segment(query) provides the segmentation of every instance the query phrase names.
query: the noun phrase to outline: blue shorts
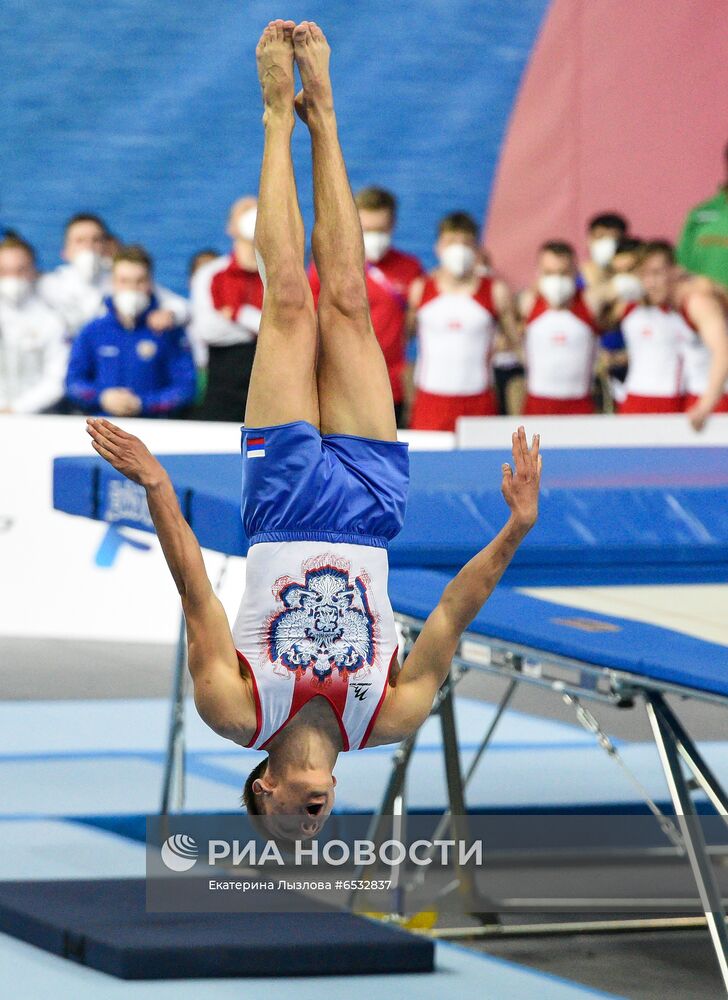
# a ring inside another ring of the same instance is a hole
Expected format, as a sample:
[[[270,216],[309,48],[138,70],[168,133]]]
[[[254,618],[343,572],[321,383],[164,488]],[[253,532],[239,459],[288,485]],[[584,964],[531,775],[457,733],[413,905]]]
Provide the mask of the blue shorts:
[[[245,532],[251,545],[261,542],[315,540],[385,547],[401,530],[405,514],[409,475],[409,458],[407,444],[347,435],[323,435],[307,421],[296,422],[268,427],[242,428],[243,468],[242,517]]]

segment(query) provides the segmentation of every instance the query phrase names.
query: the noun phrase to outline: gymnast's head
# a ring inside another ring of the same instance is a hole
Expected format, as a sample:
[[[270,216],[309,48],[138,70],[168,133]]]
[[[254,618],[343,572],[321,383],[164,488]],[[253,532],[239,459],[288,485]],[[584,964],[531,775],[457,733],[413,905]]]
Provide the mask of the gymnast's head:
[[[285,759],[279,760],[272,752],[267,758],[259,762],[249,775],[244,786],[242,801],[250,816],[258,818],[254,825],[264,827],[266,834],[273,839],[292,840],[309,839],[320,833],[334,806],[336,778],[327,768],[293,765]]]

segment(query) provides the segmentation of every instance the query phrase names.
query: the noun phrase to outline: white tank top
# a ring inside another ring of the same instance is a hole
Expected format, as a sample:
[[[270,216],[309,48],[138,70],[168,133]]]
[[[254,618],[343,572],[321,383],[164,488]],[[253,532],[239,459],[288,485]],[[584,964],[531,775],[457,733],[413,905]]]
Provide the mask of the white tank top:
[[[590,394],[598,342],[595,321],[581,294],[577,293],[568,307],[552,308],[541,295],[537,297],[526,322],[525,343],[528,393],[533,396],[554,399],[582,399]]]
[[[628,307],[621,322],[621,328],[628,354],[628,372],[624,387],[628,394],[648,397],[675,398],[683,394],[683,368],[686,345],[695,334],[681,313],[673,309],[638,303]]]
[[[256,733],[248,746],[263,750],[270,739],[281,730],[312,697],[323,696],[329,701],[340,727],[344,750],[361,749],[367,742],[386,694],[390,671],[396,660],[398,644],[393,614],[387,593],[388,559],[386,548],[312,541],[256,543],[248,552],[246,586],[232,634],[239,657],[251,672],[256,704]]]
[[[424,288],[422,300],[417,312],[418,355],[414,375],[415,385],[424,392],[446,396],[464,396],[481,394],[491,387],[491,365],[496,325],[495,311],[492,300],[492,280],[484,277],[473,295],[440,292],[433,278],[427,278]]]

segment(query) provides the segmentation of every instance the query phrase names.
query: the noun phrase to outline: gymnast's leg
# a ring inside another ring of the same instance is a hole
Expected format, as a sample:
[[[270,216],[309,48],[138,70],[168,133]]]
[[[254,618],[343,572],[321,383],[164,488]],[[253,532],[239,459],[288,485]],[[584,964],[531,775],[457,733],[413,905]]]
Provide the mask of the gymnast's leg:
[[[365,277],[362,233],[338,138],[329,70],[329,46],[320,28],[314,22],[301,22],[293,32],[294,51],[304,90],[296,97],[296,110],[307,123],[312,141],[315,220],[312,238],[312,248],[321,283],[318,311],[319,334],[318,393],[322,434],[349,434],[385,440],[396,440],[396,424],[390,383],[385,362],[370,320]]]
[[[246,426],[261,427],[304,419],[318,428],[320,424],[316,383],[317,325],[311,290],[304,269],[304,228],[298,203],[290,146],[295,119],[294,108],[293,21],[276,20],[269,23],[262,35],[256,50],[259,77],[263,95],[265,137],[255,236],[256,249],[261,260],[265,289],[262,316],[245,415]]]

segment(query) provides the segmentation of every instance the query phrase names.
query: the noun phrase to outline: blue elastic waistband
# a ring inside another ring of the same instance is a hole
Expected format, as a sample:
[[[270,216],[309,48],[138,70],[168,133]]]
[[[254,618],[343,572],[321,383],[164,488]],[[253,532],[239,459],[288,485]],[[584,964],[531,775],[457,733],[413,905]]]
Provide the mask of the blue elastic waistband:
[[[321,541],[333,544],[349,544],[367,546],[388,549],[388,540],[382,537],[351,533],[341,532],[309,530],[279,530],[277,531],[260,532],[251,536],[249,540],[249,546],[265,542]]]

